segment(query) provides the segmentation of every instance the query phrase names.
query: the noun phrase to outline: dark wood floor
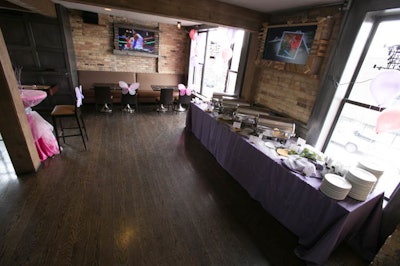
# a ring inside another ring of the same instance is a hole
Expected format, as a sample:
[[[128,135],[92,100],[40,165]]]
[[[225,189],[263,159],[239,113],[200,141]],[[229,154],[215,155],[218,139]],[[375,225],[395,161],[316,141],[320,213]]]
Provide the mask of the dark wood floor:
[[[111,114],[94,114],[90,106],[86,106],[85,116],[89,137],[89,151],[84,151],[80,138],[68,139],[62,154],[45,161],[37,174],[15,177],[3,148],[0,169],[0,265],[305,265],[293,253],[298,239],[272,218],[225,172],[192,134],[184,132],[186,113],[158,115],[149,105],[133,115],[116,110]],[[368,265],[352,253],[346,246],[341,246],[326,265]]]

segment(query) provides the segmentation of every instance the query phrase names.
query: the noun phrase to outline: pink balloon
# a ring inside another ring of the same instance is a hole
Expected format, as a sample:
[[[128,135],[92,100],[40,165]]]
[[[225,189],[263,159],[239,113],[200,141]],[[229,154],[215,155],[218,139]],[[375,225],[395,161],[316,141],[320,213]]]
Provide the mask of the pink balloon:
[[[377,134],[382,133],[389,131],[400,129],[400,106],[395,106],[397,107],[391,107],[386,109],[380,113],[377,119],[376,128],[376,132]]]
[[[222,58],[226,64],[232,57],[233,53],[232,54],[232,49],[228,48],[226,48],[222,50]]]
[[[191,29],[193,30],[190,30],[189,35],[191,39],[191,40],[195,40],[197,37],[197,31],[195,29]]]
[[[388,69],[376,76],[371,82],[370,87],[370,91],[373,97],[376,102],[380,107],[385,106],[390,103],[391,100],[400,93],[400,71],[392,69]]]

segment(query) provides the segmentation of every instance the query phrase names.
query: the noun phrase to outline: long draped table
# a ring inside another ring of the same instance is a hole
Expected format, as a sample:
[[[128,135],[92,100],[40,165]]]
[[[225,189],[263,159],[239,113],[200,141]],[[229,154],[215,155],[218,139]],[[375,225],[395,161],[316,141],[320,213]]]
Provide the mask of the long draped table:
[[[296,255],[310,265],[323,265],[338,245],[345,240],[361,255],[366,259],[372,260],[378,249],[378,235],[382,212],[383,193],[370,194],[367,200],[363,202],[357,201],[348,197],[343,201],[339,201],[329,198],[319,191],[321,180],[296,174],[285,167],[279,157],[272,156],[260,145],[252,143],[246,138],[234,132],[224,123],[218,122],[213,115],[204,111],[200,105],[192,103],[187,114],[186,129],[192,132],[213,155],[222,167],[245,188],[251,197],[260,202],[264,209],[298,237],[298,245],[295,251]]]

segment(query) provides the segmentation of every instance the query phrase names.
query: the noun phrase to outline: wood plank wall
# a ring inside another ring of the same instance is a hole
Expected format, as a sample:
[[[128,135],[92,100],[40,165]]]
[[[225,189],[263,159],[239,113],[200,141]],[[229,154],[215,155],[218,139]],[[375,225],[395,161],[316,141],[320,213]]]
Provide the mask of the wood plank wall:
[[[266,20],[265,15],[259,12],[212,0],[204,0],[200,1],[196,0],[188,0],[182,3],[182,1],[160,0],[145,1],[139,0],[124,1],[122,0],[114,0],[110,1],[104,0],[85,0],[83,1],[73,0],[69,2],[105,7],[120,9],[128,11],[133,11],[148,14],[198,21],[202,23],[242,28],[251,31],[259,31],[262,22]]]

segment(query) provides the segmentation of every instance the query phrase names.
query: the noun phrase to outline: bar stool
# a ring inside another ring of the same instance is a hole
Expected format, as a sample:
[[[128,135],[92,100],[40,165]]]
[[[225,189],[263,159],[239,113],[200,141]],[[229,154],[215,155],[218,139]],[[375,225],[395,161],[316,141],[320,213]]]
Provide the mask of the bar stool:
[[[156,110],[159,112],[166,112],[174,103],[173,90],[175,89],[171,88],[162,88],[160,91],[160,97],[157,97],[156,100],[160,105],[158,109]],[[166,106],[168,107],[165,107]]]
[[[186,88],[183,84],[178,84],[179,94],[179,96],[176,102],[176,104],[179,106],[174,110],[178,112],[182,112],[186,111],[186,108],[183,107],[183,105],[188,106],[190,106],[190,104],[192,97],[192,89],[189,87]]]
[[[82,100],[83,99],[82,90],[81,86],[75,88],[76,100],[76,105],[56,105],[53,109],[51,113],[55,134],[60,152],[61,150],[59,139],[62,138],[65,144],[65,138],[79,136],[81,136],[84,146],[85,150],[87,150],[87,147],[85,139],[88,141],[88,137],[84,121],[81,110]],[[71,126],[65,127],[61,121],[65,118],[73,118],[76,122],[76,126]],[[65,130],[74,130],[73,132],[66,134]],[[73,133],[77,130],[79,130],[79,133]],[[61,130],[59,135],[58,127]],[[56,123],[59,122],[59,124]]]
[[[109,86],[96,86],[94,87],[95,93],[95,105],[96,111],[110,113],[112,112],[113,98],[111,92],[111,90]],[[103,107],[99,110],[99,105]]]
[[[139,83],[132,83],[129,87],[127,83],[123,81],[119,81],[119,86],[121,89],[121,94],[122,92],[121,99],[121,103],[124,107],[122,110],[126,112],[132,113],[136,110],[137,112],[138,110],[137,89],[139,88]],[[135,105],[135,109],[131,109],[131,105]]]
[[[183,112],[187,110],[184,106],[189,107],[192,99],[192,96],[186,95],[181,96],[181,94],[178,99],[177,103],[178,107],[174,110],[178,112]]]

